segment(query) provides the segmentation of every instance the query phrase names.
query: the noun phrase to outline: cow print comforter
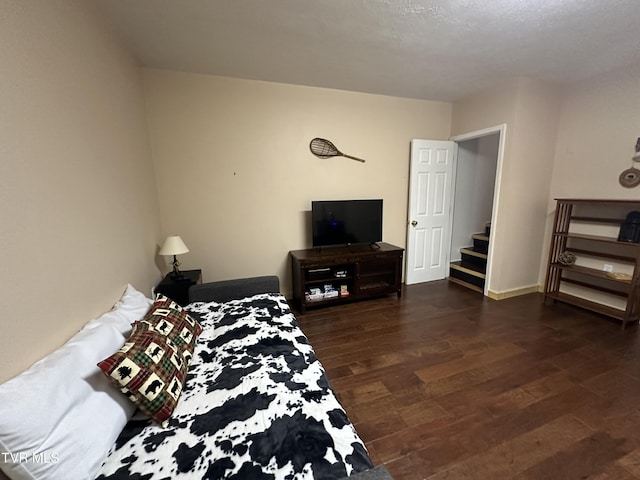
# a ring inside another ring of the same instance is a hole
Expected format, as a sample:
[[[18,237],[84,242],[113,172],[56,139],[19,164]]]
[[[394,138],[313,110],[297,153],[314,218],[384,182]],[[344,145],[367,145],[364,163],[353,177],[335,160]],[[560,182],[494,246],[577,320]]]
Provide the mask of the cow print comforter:
[[[163,428],[145,419],[132,419],[120,436],[101,469],[99,480],[135,479],[139,480],[192,479],[337,479],[373,467],[364,446],[331,389],[323,369],[308,341],[300,329],[283,295],[264,294],[225,303],[195,303],[186,308],[200,318],[204,329],[198,341],[183,393],[167,428]]]

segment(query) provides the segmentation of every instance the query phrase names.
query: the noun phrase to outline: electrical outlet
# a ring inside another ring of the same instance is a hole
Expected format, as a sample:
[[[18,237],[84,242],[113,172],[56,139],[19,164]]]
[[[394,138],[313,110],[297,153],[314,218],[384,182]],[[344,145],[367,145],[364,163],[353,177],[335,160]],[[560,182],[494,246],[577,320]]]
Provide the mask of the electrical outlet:
[[[612,272],[613,270],[613,266],[610,264],[604,264],[603,269],[606,272]]]

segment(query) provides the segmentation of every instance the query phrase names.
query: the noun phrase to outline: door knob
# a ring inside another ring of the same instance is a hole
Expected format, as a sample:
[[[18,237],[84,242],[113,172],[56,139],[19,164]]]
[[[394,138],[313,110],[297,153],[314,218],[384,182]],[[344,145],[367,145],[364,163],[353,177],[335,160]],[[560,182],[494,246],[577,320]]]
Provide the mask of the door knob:
[[[411,223],[411,224],[414,228],[416,226],[418,222],[416,220],[412,220]]]

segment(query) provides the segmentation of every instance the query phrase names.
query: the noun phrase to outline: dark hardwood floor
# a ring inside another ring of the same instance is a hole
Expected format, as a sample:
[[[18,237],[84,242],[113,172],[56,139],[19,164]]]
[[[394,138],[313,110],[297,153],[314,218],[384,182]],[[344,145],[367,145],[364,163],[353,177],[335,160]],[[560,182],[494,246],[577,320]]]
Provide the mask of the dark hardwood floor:
[[[495,302],[456,285],[443,281],[404,287],[401,300],[394,296],[297,313],[298,321],[314,347],[342,403],[364,441],[375,464],[384,464],[396,480],[433,479],[640,479],[640,335],[635,325],[621,331],[620,323],[571,306],[549,302],[543,305],[540,293]]]

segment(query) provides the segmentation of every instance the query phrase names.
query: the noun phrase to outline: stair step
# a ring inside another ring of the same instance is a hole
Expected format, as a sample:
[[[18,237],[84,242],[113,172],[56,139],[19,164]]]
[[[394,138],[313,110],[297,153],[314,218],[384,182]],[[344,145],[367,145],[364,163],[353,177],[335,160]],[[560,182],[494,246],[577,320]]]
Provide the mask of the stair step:
[[[480,289],[484,289],[485,278],[485,274],[468,265],[462,265],[461,262],[452,262],[450,265],[450,269],[449,278],[455,278],[467,283],[474,285]]]
[[[471,239],[472,237],[473,243],[473,250],[477,252],[488,253],[488,249],[489,237],[480,233],[472,234]]]
[[[466,247],[460,249],[460,253],[464,255],[467,255],[475,257],[486,260],[487,258],[487,253],[480,252],[473,249],[473,247]]]
[[[485,234],[486,236],[490,236],[491,224],[491,222],[487,222],[486,224],[485,222]]]
[[[475,233],[477,234],[472,234],[471,238],[475,240],[485,241],[488,242],[490,237],[483,233]]]
[[[487,254],[480,252],[473,248],[461,248],[460,251],[461,255],[461,259],[460,266],[469,268],[479,272],[486,273],[487,261]]]
[[[465,268],[481,274],[486,274],[486,269],[487,265],[485,260],[475,257],[471,257],[463,255],[461,260],[458,264],[461,268]]]
[[[484,280],[486,276],[484,272],[480,270],[482,269],[475,265],[463,265],[461,261],[451,262],[450,266],[450,270],[455,270],[460,271],[467,274]]]
[[[483,288],[482,288],[478,286],[467,282],[458,278],[450,276],[448,279],[450,282],[455,283],[472,290],[480,293],[484,293]]]

